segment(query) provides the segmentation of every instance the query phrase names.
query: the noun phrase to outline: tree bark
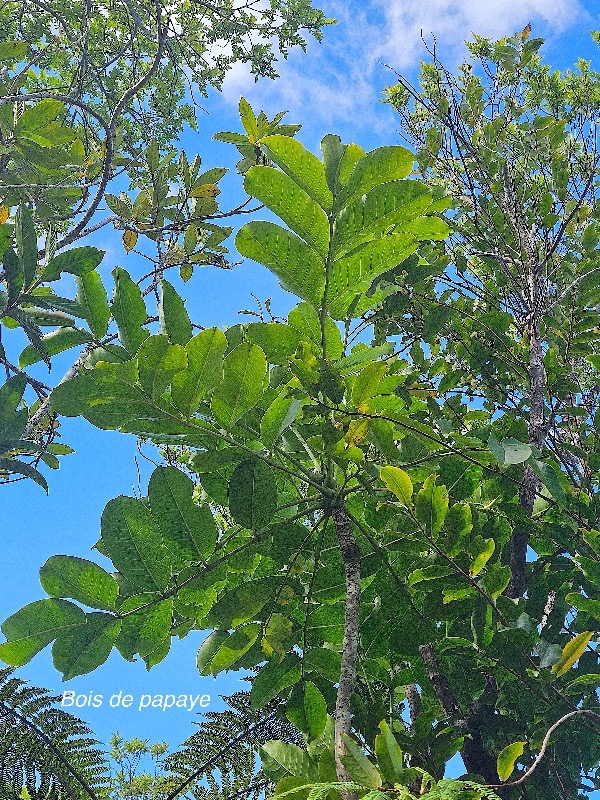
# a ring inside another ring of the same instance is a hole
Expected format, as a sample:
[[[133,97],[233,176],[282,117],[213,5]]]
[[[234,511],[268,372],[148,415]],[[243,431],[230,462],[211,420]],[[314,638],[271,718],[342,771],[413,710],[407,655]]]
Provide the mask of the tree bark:
[[[335,753],[336,773],[339,781],[351,781],[341,758],[346,753],[342,736],[351,734],[351,712],[350,701],[356,675],[356,665],[359,637],[360,585],[360,552],[353,533],[351,522],[344,506],[332,508],[332,516],[343,559],[345,576],[346,593],[340,677],[336,700],[335,715]],[[352,795],[346,794],[341,796],[349,799]]]
[[[540,322],[535,313],[528,328],[529,346],[529,404],[528,443],[538,449],[542,449],[545,439],[545,425],[544,402],[545,378],[542,343],[540,331]],[[510,552],[510,565],[512,576],[507,592],[508,596],[512,598],[523,597],[527,588],[527,550],[529,542],[529,526],[524,524],[518,526],[513,535]],[[529,465],[525,464],[519,491],[519,504],[528,516],[532,515],[538,484],[538,477]],[[535,288],[532,288],[532,303],[536,303]],[[532,287],[535,287],[535,278],[532,278]]]
[[[463,714],[448,680],[441,670],[441,665],[432,643],[419,646],[420,654],[436,696],[449,721],[459,727],[463,728],[467,735],[460,752],[467,772],[481,776],[488,782],[497,780],[496,765],[494,759],[487,750],[481,736],[481,725],[476,712],[467,715]]]

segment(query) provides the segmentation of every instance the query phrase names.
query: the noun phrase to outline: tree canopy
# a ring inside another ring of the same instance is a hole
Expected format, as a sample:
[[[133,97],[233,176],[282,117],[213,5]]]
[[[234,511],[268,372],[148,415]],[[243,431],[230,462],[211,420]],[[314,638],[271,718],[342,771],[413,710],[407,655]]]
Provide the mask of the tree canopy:
[[[66,679],[95,670],[115,648],[128,661],[140,656],[149,668],[168,657],[172,637],[207,631],[196,662],[201,676],[242,668],[252,671],[246,726],[230,746],[258,730],[260,714],[280,726],[273,738],[248,740],[261,757],[260,786],[253,767],[240,785],[223,781],[223,796],[264,791],[298,800],[406,797],[575,798],[600,786],[598,676],[600,526],[597,520],[598,448],[597,260],[598,228],[596,129],[599,77],[584,64],[564,75],[549,72],[538,54],[541,43],[526,32],[496,43],[476,37],[468,60],[454,76],[437,61],[424,67],[419,88],[402,81],[387,93],[416,152],[395,144],[367,151],[330,133],[314,155],[296,137],[298,129],[240,103],[241,130],[215,135],[238,148],[245,192],[271,213],[270,221],[251,219],[236,232],[235,249],[272,272],[296,303],[284,318],[265,305],[254,321],[224,329],[194,326],[165,269],[176,265],[187,280],[198,263],[218,263],[230,231],[215,224],[218,169],[204,174],[157,139],[134,157],[130,190],[105,199],[124,230],[123,245],[132,250],[141,234],[157,244],[147,286],[117,267],[112,304],[97,276],[98,252],[79,247],[37,255],[35,199],[21,197],[5,231],[6,317],[26,330],[31,341],[4,387],[6,418],[17,433],[54,416],[81,416],[98,428],[130,434],[161,447],[165,461],[150,476],[146,497],[114,497],[104,509],[96,550],[112,562],[113,572],[80,555],[53,555],[39,571],[46,598],[25,606],[4,621],[0,659],[20,667],[51,643],[54,664]],[[40,297],[58,311],[89,322],[89,334],[66,345],[85,347],[70,371],[30,415],[20,406],[32,361],[50,357],[47,343],[80,331],[70,321],[39,342],[28,320]],[[79,296],[58,300],[42,286],[64,271],[76,275]],[[444,779],[446,765],[458,753],[466,769],[460,780]],[[189,780],[213,773],[210,758],[187,773]],[[31,465],[8,468],[43,480]],[[184,782],[164,794],[172,800],[189,785]]]

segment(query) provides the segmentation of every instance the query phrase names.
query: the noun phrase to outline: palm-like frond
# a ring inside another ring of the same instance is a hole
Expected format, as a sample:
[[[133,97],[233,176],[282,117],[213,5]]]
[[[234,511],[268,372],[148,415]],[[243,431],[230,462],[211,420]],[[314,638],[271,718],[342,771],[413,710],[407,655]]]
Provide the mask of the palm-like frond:
[[[0,669],[0,800],[20,800],[28,796],[33,800],[100,800],[105,796],[108,774],[108,763],[97,742],[89,736],[91,731],[81,720],[57,707],[58,699],[45,690],[30,686],[14,676],[12,669]]]
[[[257,751],[260,746],[272,738],[302,745],[302,737],[298,730],[279,716],[280,707],[276,702],[259,710],[251,709],[248,692],[238,692],[225,699],[230,708],[220,712],[209,712],[197,730],[167,762],[170,773],[180,779],[178,787],[166,800],[173,800],[189,790],[196,800],[259,800],[271,787],[270,781],[258,767]]]

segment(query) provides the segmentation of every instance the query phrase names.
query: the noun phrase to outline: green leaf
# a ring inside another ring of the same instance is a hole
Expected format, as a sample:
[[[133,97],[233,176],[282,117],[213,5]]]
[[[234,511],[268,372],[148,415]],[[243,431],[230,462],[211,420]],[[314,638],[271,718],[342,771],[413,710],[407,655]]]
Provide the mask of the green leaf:
[[[96,269],[103,259],[105,252],[94,247],[88,246],[83,246],[70,249],[60,254],[52,259],[42,272],[41,279],[44,282],[59,280],[61,276],[64,272],[77,276],[81,276]]]
[[[127,497],[121,496],[110,501],[106,506],[102,515],[101,540],[108,555],[117,569],[131,585],[141,591],[163,590],[167,587],[171,574],[169,555],[163,544],[156,522],[143,501]]]
[[[76,676],[91,672],[106,661],[120,630],[121,622],[110,614],[99,612],[94,612],[85,615],[85,624],[76,627],[62,632],[58,635],[52,650],[54,667],[63,673],[63,680],[68,680]]]
[[[471,507],[467,504],[460,503],[456,503],[449,508],[444,524],[444,530],[446,534],[446,546],[448,555],[454,556],[461,552],[468,540],[468,537],[473,527]]]
[[[270,661],[261,669],[253,680],[250,695],[250,703],[253,709],[259,709],[263,707],[282,692],[299,681],[301,676],[301,663],[296,653],[288,653],[281,662]]]
[[[497,757],[497,772],[501,781],[505,781],[510,777],[514,770],[516,760],[523,754],[527,741],[517,741],[504,748]]]
[[[134,660],[134,656],[138,654],[143,657],[150,655],[166,639],[170,639],[171,627],[173,619],[173,598],[157,601],[154,596],[146,594],[127,598],[120,607],[120,613],[129,615],[122,619],[120,632],[116,641],[115,645],[123,657],[130,661]],[[141,609],[136,613],[129,613],[137,609]]]
[[[321,206],[288,175],[271,167],[255,166],[249,169],[244,180],[244,188],[249,195],[258,199],[282,220],[322,258],[327,258],[329,242],[329,221]]]
[[[216,328],[208,328],[192,338],[186,346],[188,365],[187,369],[179,373],[173,378],[171,390],[171,399],[186,417],[190,417],[196,410],[208,392],[221,382],[223,375],[223,357],[228,347],[227,340],[223,332]]]
[[[375,752],[377,760],[377,764],[386,783],[393,785],[401,781],[404,769],[403,753],[396,740],[387,722],[384,720],[379,723],[380,732],[375,739]]]
[[[556,471],[551,464],[538,460],[534,458],[530,458],[527,462],[541,480],[552,496],[556,501],[562,504],[566,503],[567,497],[565,491],[561,483],[560,478]]]
[[[265,355],[261,348],[253,344],[242,342],[229,353],[223,364],[223,381],[218,385],[213,394],[211,404],[211,408],[218,423],[228,430],[249,410],[254,407],[263,394],[268,378],[268,368]]]
[[[600,620],[600,600],[596,599],[592,599],[584,597],[578,593],[571,592],[565,596],[565,600],[580,611],[588,614]]]
[[[40,583],[50,597],[61,598],[71,598],[91,608],[114,610],[117,596],[119,592],[118,585],[112,576],[98,565],[88,560],[71,556],[64,556],[58,555],[49,558],[40,571]]]
[[[360,785],[370,788],[379,788],[382,784],[382,779],[380,773],[363,752],[361,748],[357,745],[355,741],[345,734],[342,734],[345,750],[345,755],[342,755],[341,759],[351,779]]]
[[[306,302],[301,302],[291,310],[288,316],[288,322],[290,327],[299,334],[302,339],[306,339],[315,344],[320,351],[322,344],[320,317],[315,308]],[[325,320],[325,344],[328,360],[337,361],[343,355],[344,345],[339,328],[330,316],[326,315]]]
[[[531,455],[532,451],[529,445],[512,438],[505,439],[501,442],[499,442],[493,431],[488,440],[488,446],[490,450],[502,466],[506,466],[521,463],[527,460]]]
[[[275,444],[283,432],[294,422],[298,415],[302,406],[302,399],[287,397],[287,390],[282,390],[268,408],[262,418],[260,427],[262,443],[269,449]]]
[[[248,139],[252,145],[257,141],[258,134],[256,118],[251,106],[245,98],[241,96],[239,103],[239,113],[242,124],[248,136]]]
[[[187,367],[187,353],[181,345],[171,345],[167,336],[163,335],[157,335],[148,337],[140,346],[137,353],[137,360],[139,367],[139,382],[146,393],[155,399],[161,396],[165,390],[171,383],[173,377]]]
[[[594,631],[584,631],[576,636],[563,647],[561,658],[552,666],[552,672],[558,676],[562,676],[575,664],[586,650],[591,640],[594,635]]]
[[[270,364],[286,364],[297,348],[300,340],[300,335],[292,326],[276,322],[265,323],[259,322],[249,324],[246,329],[246,334],[249,341],[260,346],[263,350]]]
[[[54,331],[42,337],[42,341],[47,355],[51,357],[72,348],[91,341],[92,337],[87,331],[69,327],[65,327]],[[42,360],[37,348],[29,344],[21,353],[19,357],[19,366],[23,369]]]
[[[488,595],[494,599],[501,595],[508,586],[512,577],[511,568],[507,565],[501,565],[498,563],[493,563],[487,570],[483,582],[484,588]]]
[[[311,762],[308,754],[295,744],[279,741],[272,740],[265,743],[261,748],[270,758],[284,769],[288,773],[296,777],[301,778],[309,782],[314,782],[318,781],[318,773],[315,766]]]
[[[333,253],[338,256],[361,243],[390,230],[391,226],[402,224],[404,229],[407,221],[419,216],[431,205],[432,196],[423,183],[411,180],[391,182],[375,188],[367,194],[358,196],[337,213],[332,246]]]
[[[403,506],[409,508],[412,502],[413,486],[411,479],[405,471],[397,467],[389,466],[383,466],[380,471],[380,477],[387,487],[397,498]]]
[[[301,684],[297,684],[286,706],[286,716],[293,725],[307,735],[309,741],[313,741],[323,734],[328,720],[326,702],[321,693],[314,683],[308,681]]]
[[[478,575],[485,566],[495,551],[495,543],[493,539],[485,539],[479,534],[473,541],[467,550],[472,559],[472,562],[469,573],[472,577]]]
[[[17,255],[10,246],[4,253],[3,258],[3,265],[7,287],[7,306],[12,305],[19,296],[23,290],[24,276],[22,265]]]
[[[162,332],[166,333],[172,344],[187,345],[192,337],[193,331],[192,325],[186,309],[184,301],[175,290],[173,286],[163,278],[161,282],[161,291],[158,312]]]
[[[9,642],[0,645],[0,659],[12,666],[20,666],[29,662],[36,654],[67,629],[82,625],[85,621],[85,614],[77,605],[65,600],[47,599],[30,603],[8,618],[2,625],[2,631]]]
[[[319,204],[324,211],[331,210],[333,198],[325,177],[325,170],[321,161],[298,141],[289,137],[278,135],[274,135],[263,138],[261,144],[266,151],[270,159],[302,189]]]
[[[21,265],[24,276],[24,283],[25,287],[29,287],[35,279],[37,272],[37,236],[34,224],[31,210],[25,205],[21,204],[17,211],[15,219],[15,235],[17,252]]]
[[[304,662],[305,670],[316,672],[328,681],[333,683],[337,683],[339,679],[341,664],[341,657],[339,653],[331,649],[313,647],[307,651],[304,657]]]
[[[10,473],[20,474],[31,479],[40,486],[48,493],[48,485],[46,480],[40,472],[29,464],[12,458],[0,458],[0,470],[5,470]]]
[[[362,304],[357,305],[357,298],[368,292],[375,278],[391,269],[406,259],[417,248],[417,242],[410,234],[394,233],[366,243],[350,254],[336,259],[332,265],[327,296],[327,304],[330,315],[335,319],[343,320],[351,316],[357,317],[363,312],[363,308],[369,308],[376,301],[371,297],[364,298]]]
[[[427,533],[432,536],[436,536],[441,529],[444,523],[448,509],[449,502],[447,490],[445,486],[436,486],[436,475],[430,475],[425,481],[422,488],[417,495],[415,502],[415,507],[417,519],[423,524]]]
[[[282,661],[295,641],[294,634],[294,626],[291,620],[280,613],[276,612],[271,614],[267,623],[261,643],[262,649],[269,659]]]
[[[89,271],[75,278],[77,289],[77,301],[85,308],[85,317],[95,338],[100,339],[106,335],[111,315],[107,294],[100,276],[97,271]]]
[[[309,302],[316,308],[320,308],[325,282],[325,268],[323,260],[315,251],[294,234],[274,223],[262,221],[254,221],[247,224],[238,231],[235,240],[236,247],[240,254],[264,265],[279,278],[282,288]]]
[[[159,467],[153,472],[149,482],[148,496],[152,515],[159,527],[165,545],[172,555],[174,565],[203,561],[213,552],[217,539],[217,528],[209,506],[199,506],[193,500],[194,482],[180,470],[174,467]]]
[[[357,162],[344,188],[337,199],[336,204],[339,207],[346,204],[350,198],[357,194],[365,195],[376,186],[407,177],[412,170],[415,159],[415,155],[406,148],[399,146],[385,146],[373,150]]]
[[[29,44],[24,41],[5,41],[0,43],[0,61],[9,61],[16,64],[27,52],[29,48]]]
[[[7,380],[0,388],[0,442],[8,440],[18,440],[24,432],[28,421],[28,411],[26,407],[18,410],[27,385],[27,377],[23,374],[17,374]]]
[[[241,659],[252,646],[260,635],[262,628],[260,624],[249,623],[238,628],[232,633],[217,631],[210,635],[201,648],[198,655],[198,667],[202,675],[212,674],[216,675],[221,671],[230,669]]]
[[[120,340],[123,345],[131,355],[135,355],[142,342],[150,335],[143,327],[147,318],[146,306],[140,289],[131,279],[129,275],[124,269],[118,267],[112,272],[115,283],[115,292],[112,304],[112,313],[116,321]]]
[[[237,466],[232,474],[229,483],[229,507],[234,520],[246,528],[256,531],[261,530],[267,526],[276,510],[277,504],[277,486],[272,468],[259,459],[248,459]]]

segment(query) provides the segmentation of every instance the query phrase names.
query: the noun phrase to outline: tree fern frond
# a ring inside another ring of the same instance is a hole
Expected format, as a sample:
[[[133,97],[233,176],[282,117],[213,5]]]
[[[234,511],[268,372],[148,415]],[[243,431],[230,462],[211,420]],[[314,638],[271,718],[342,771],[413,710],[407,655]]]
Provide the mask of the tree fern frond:
[[[0,800],[20,800],[27,796],[33,800],[102,800],[108,777],[108,763],[97,742],[90,737],[91,730],[78,718],[56,707],[58,699],[45,690],[30,686],[13,675],[13,669],[0,669]]]
[[[260,710],[252,709],[249,700],[249,692],[238,692],[225,699],[230,708],[220,712],[209,712],[194,734],[184,743],[178,752],[169,757],[167,765],[172,774],[180,778],[179,788],[165,800],[174,800],[187,790],[191,789],[196,800],[258,800],[271,788],[271,782],[258,768],[257,749],[272,738],[302,745],[302,736],[296,728],[279,717],[280,705],[275,702]]]

